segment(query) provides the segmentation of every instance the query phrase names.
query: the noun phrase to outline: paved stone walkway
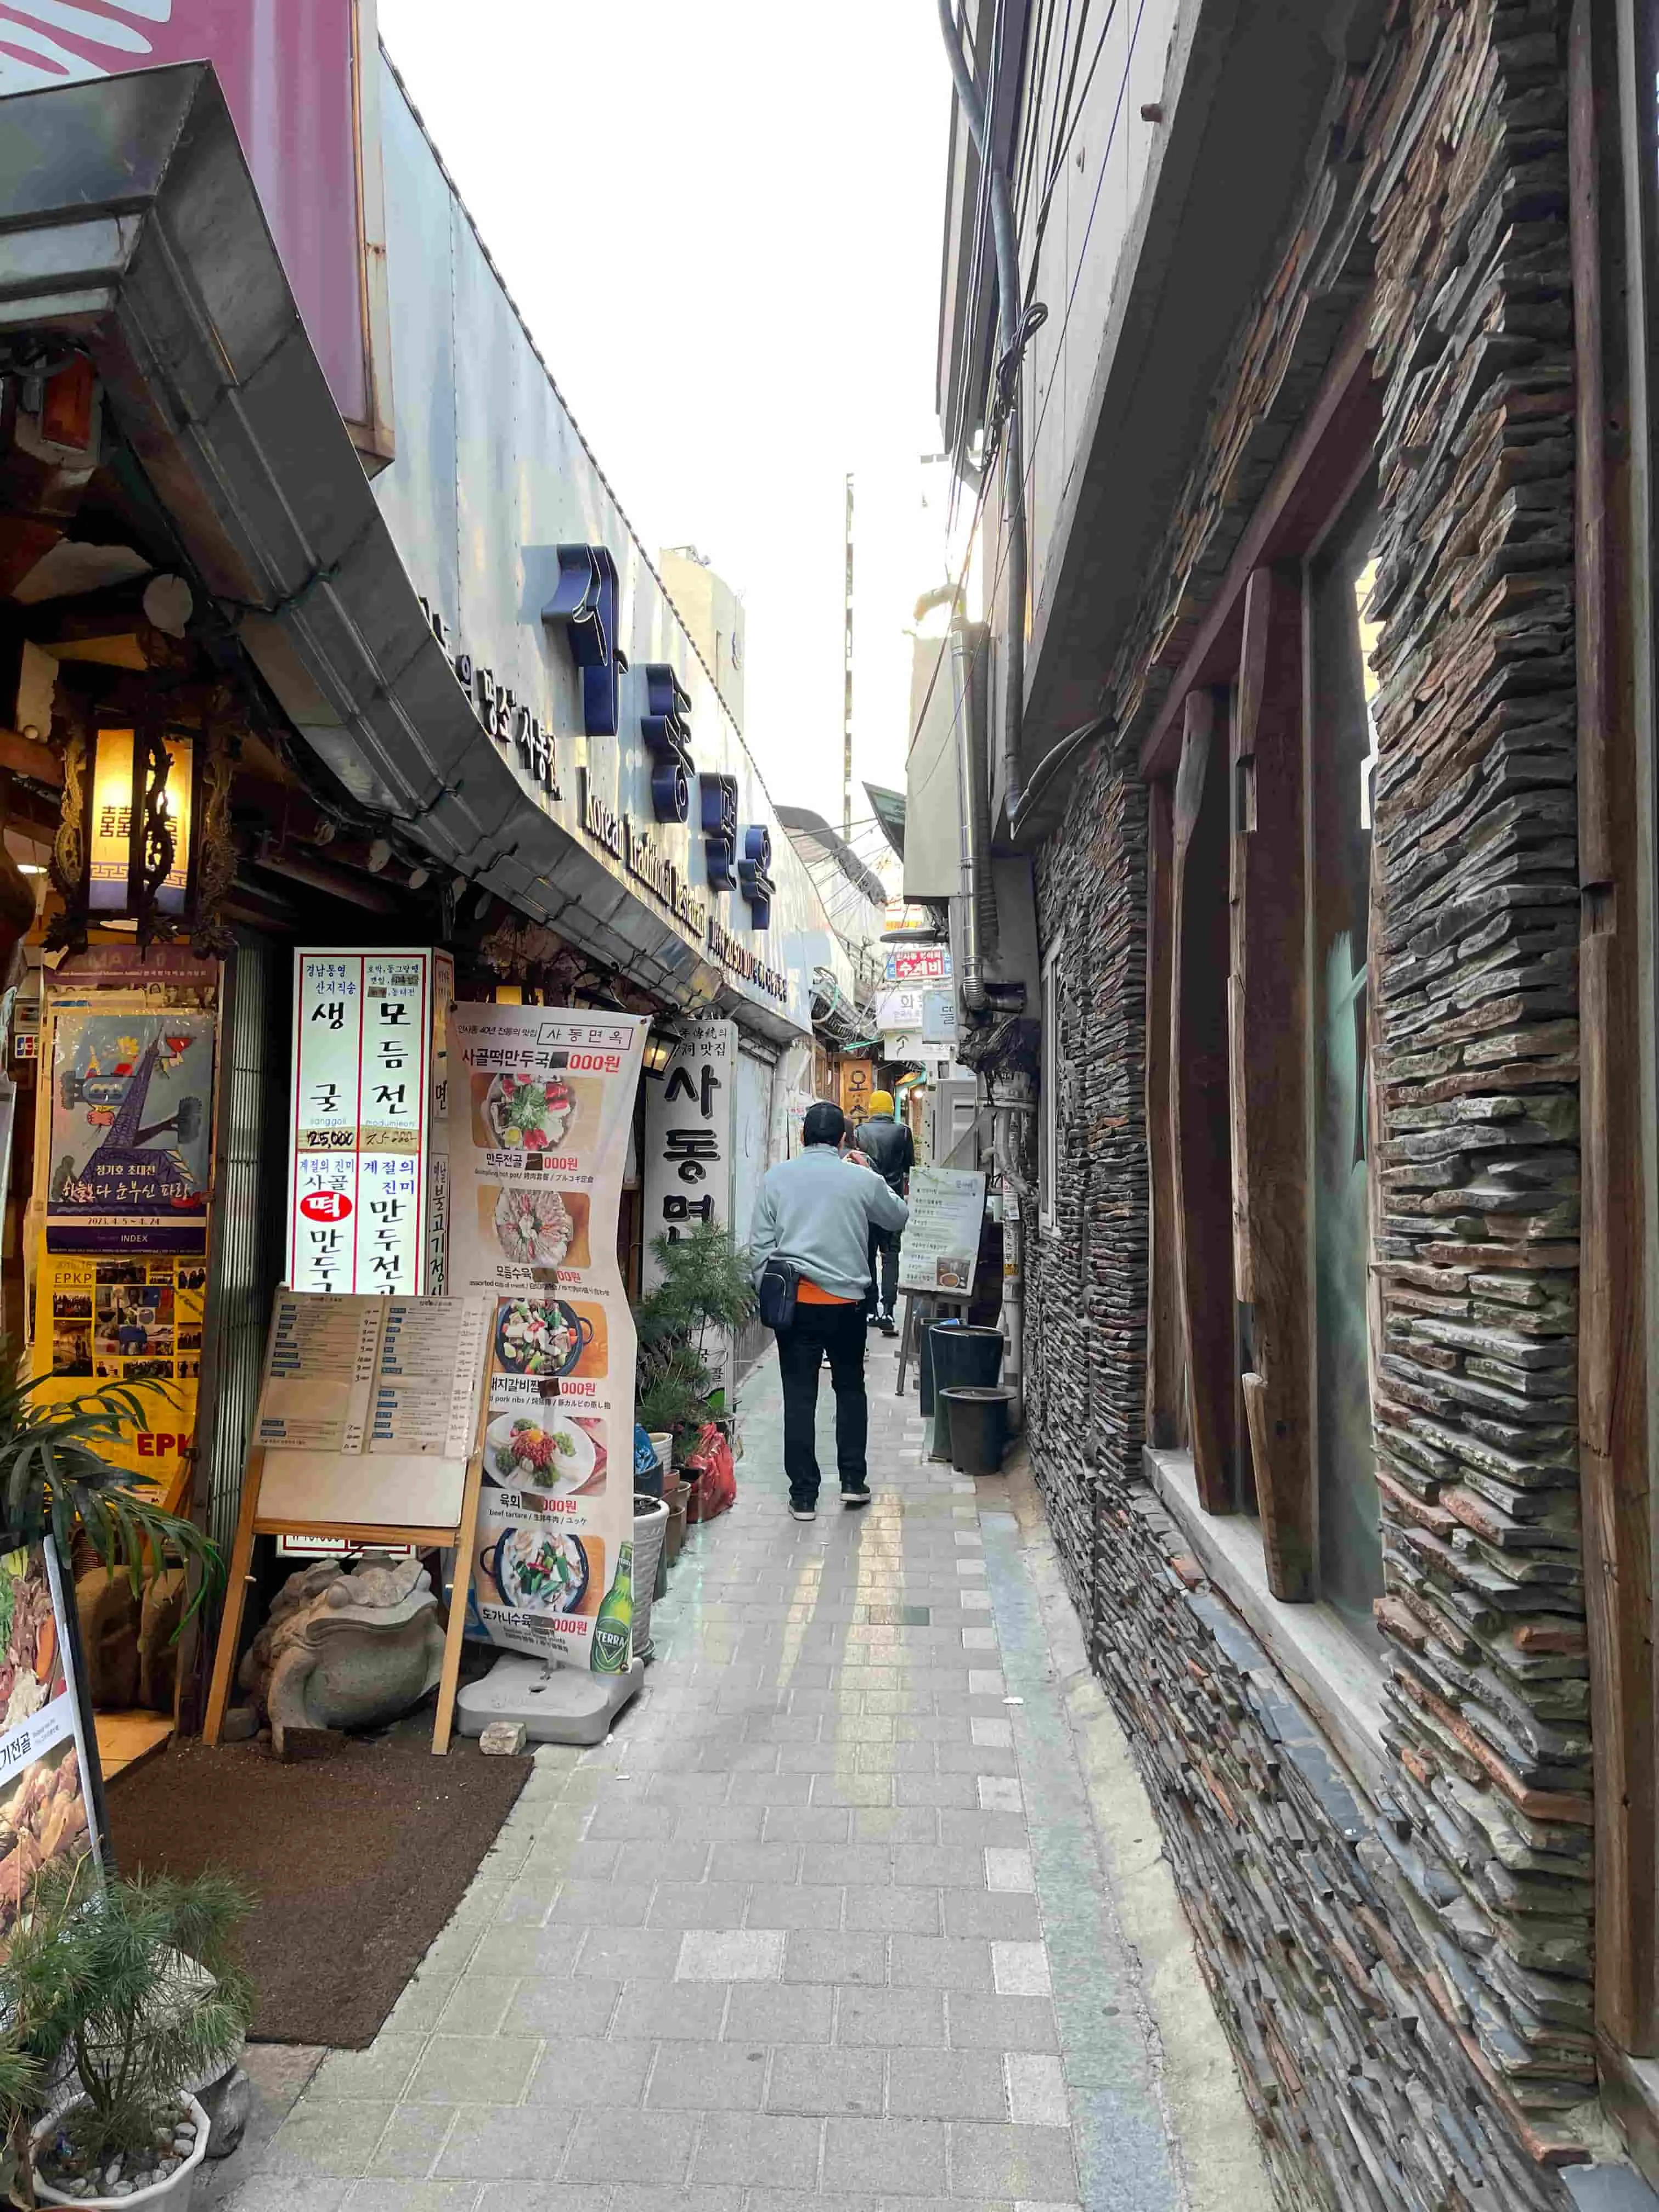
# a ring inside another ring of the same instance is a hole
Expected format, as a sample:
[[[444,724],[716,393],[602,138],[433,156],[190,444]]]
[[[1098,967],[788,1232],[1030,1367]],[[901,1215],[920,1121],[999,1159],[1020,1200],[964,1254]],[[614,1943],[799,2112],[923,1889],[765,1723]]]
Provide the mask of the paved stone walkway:
[[[647,1692],[606,1744],[584,1754],[549,1749],[468,1895],[370,2051],[328,2057],[233,2201],[236,2212],[1049,2212],[1049,2208],[1175,2212],[1186,2200],[1167,2137],[1137,1993],[1102,1885],[1098,1848],[1032,1591],[997,1484],[974,1485],[927,1462],[915,1395],[895,1401],[886,1348],[872,1346],[872,1507],[846,1515],[831,1486],[816,1524],[790,1522],[779,1468],[776,1376],[769,1360],[746,1389],[738,1508],[695,1538],[659,1611]]]

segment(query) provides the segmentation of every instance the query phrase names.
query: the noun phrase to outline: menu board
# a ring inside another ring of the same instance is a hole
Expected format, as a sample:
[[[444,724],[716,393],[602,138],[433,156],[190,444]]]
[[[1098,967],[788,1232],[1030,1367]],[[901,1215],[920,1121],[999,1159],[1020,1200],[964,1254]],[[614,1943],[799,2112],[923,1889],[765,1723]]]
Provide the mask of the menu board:
[[[44,1863],[100,1850],[84,1724],[75,1680],[65,1598],[55,1553],[50,1544],[40,1543],[0,1556],[0,1938],[4,1938],[27,1905],[35,1875]]]
[[[986,1179],[982,1173],[921,1166],[911,1170],[908,1186],[909,1216],[900,1245],[898,1285],[902,1289],[945,1293],[966,1298],[972,1288],[984,1206]]]
[[[264,1385],[256,1419],[254,1442],[268,1451],[306,1451],[347,1457],[368,1452],[466,1460],[473,1443],[488,1319],[483,1299],[346,1297],[283,1291],[276,1299]]]
[[[453,991],[453,967],[446,955],[415,949],[373,952],[314,949],[296,953],[288,1244],[289,1279],[301,1291],[345,1294],[416,1292],[440,1286],[431,1282],[431,1209],[446,1202],[441,1175],[434,1188],[429,1140],[434,1101],[434,994]]]
[[[488,1292],[491,1304],[489,1394],[472,1617],[476,1632],[507,1648],[580,1667],[610,1664],[615,1639],[593,1639],[600,1605],[613,1622],[630,1603],[635,1330],[616,1254],[619,1202],[648,1021],[643,1018],[494,1004],[455,1006],[449,1022],[451,1284],[457,1291]]]

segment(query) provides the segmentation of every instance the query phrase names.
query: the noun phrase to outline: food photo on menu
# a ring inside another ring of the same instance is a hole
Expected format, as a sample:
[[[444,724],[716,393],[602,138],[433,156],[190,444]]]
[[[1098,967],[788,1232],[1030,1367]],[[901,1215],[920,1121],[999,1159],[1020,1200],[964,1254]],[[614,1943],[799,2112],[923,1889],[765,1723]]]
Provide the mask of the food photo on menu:
[[[575,1375],[600,1377],[606,1372],[605,1310],[596,1302],[568,1300],[550,1291],[537,1291],[501,1300],[497,1305],[495,1361],[500,1373],[551,1382]]]
[[[491,1419],[486,1431],[483,1471],[488,1480],[498,1487],[527,1490],[544,1498],[592,1496],[603,1491],[607,1456],[602,1420],[564,1415],[555,1404],[540,1413],[504,1413]]]
[[[494,1607],[523,1616],[579,1616],[592,1613],[604,1593],[603,1540],[552,1525],[536,1511],[537,1500],[526,1499],[526,1521],[494,1533],[479,1551],[474,1597],[480,1607]]]

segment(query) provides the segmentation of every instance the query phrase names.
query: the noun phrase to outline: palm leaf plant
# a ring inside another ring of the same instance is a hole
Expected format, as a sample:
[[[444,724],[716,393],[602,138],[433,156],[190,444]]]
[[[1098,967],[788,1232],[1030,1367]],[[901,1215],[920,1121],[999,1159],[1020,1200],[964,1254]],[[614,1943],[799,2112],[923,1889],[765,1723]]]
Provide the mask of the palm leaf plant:
[[[660,1278],[637,1308],[636,1418],[648,1431],[673,1432],[678,1443],[725,1409],[722,1393],[710,1369],[711,1332],[737,1328],[754,1313],[756,1303],[746,1255],[735,1247],[727,1229],[702,1223],[682,1237],[654,1237],[650,1247]]]
[[[15,1548],[52,1536],[61,1559],[68,1560],[77,1526],[109,1572],[126,1571],[137,1588],[147,1554],[159,1563],[172,1553],[198,1570],[186,1615],[195,1611],[223,1578],[222,1557],[210,1538],[187,1519],[165,1510],[149,1492],[158,1486],[154,1477],[112,1466],[106,1454],[124,1435],[149,1427],[151,1412],[137,1389],[116,1383],[55,1403],[38,1395],[47,1376],[21,1380],[5,1346],[0,1345],[0,1534]]]
[[[49,2157],[60,2189],[65,2179],[91,2180],[118,2165],[132,2178],[167,2156],[184,2089],[217,2074],[235,2057],[252,2014],[252,1990],[238,1951],[238,1935],[254,1900],[231,1876],[210,1870],[187,1881],[126,1879],[100,1883],[90,1856],[42,1867],[0,1962],[0,2012],[9,2026],[0,2051],[0,2095],[15,2202],[33,2207],[39,2163]],[[33,2140],[40,2118],[68,2093],[70,2098],[43,2142]]]

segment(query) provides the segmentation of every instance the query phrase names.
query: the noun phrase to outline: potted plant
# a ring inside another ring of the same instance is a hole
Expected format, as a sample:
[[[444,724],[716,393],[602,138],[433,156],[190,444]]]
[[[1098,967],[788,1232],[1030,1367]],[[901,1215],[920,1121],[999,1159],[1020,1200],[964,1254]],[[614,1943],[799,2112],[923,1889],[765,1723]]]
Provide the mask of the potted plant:
[[[252,1901],[228,1875],[209,1872],[188,1881],[117,1879],[100,1884],[94,1862],[84,1857],[42,1868],[0,1964],[0,2014],[9,2026],[0,2051],[0,2088],[14,2205],[137,2206],[184,2212],[208,2141],[209,2118],[189,2087],[213,2078],[236,2056],[252,2017],[252,1990],[236,1949],[236,1936]]]
[[[20,1379],[9,1346],[0,1343],[0,1548],[11,1551],[51,1537],[66,1565],[78,1528],[107,1570],[127,1571],[137,1589],[147,1554],[159,1566],[171,1550],[198,1571],[184,1617],[187,1620],[223,1578],[222,1561],[212,1539],[189,1520],[164,1510],[146,1492],[156,1489],[155,1478],[110,1466],[102,1452],[124,1435],[148,1429],[153,1413],[136,1389],[117,1384],[52,1403],[36,1395],[50,1377]]]
[[[710,1370],[711,1332],[735,1329],[751,1316],[757,1304],[745,1254],[734,1247],[729,1231],[703,1223],[679,1238],[658,1236],[649,1247],[660,1273],[656,1286],[641,1299],[637,1312],[636,1419],[649,1431],[673,1433],[675,1463],[681,1462],[707,1422],[729,1419],[724,1390]]]

